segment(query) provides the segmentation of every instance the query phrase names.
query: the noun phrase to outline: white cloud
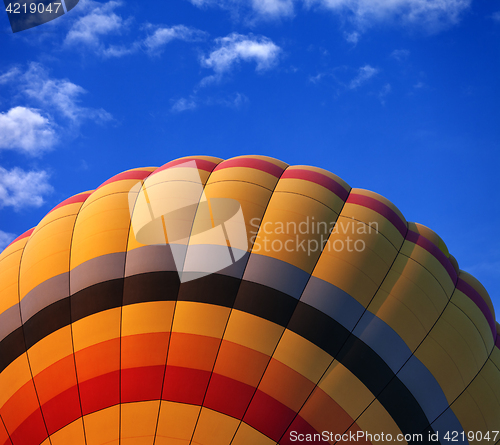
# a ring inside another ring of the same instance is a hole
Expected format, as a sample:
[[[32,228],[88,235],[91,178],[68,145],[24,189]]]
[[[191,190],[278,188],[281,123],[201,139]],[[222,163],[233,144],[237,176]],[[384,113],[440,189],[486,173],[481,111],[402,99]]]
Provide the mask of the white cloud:
[[[94,1],[85,1],[82,9],[88,13],[78,18],[73,24],[65,38],[64,45],[82,44],[96,48],[100,46],[101,37],[106,35],[120,33],[129,23],[114,12],[114,9],[122,5],[120,1],[110,1],[104,4]]]
[[[16,237],[16,235],[0,230],[0,254]]]
[[[388,94],[392,91],[392,88],[390,84],[388,82],[387,85],[386,83],[378,94],[379,99],[382,105],[385,105],[385,99]]]
[[[294,7],[293,0],[252,0],[251,5],[254,11],[261,16],[269,18],[286,17],[292,16],[294,12]]]
[[[353,32],[349,33],[345,32],[344,35],[345,40],[350,43],[356,46],[360,38],[360,33],[356,31]]]
[[[355,23],[358,27],[363,28],[379,21],[387,20],[396,21],[404,24],[413,23],[436,29],[446,25],[458,22],[461,15],[469,6],[472,0],[190,0],[192,4],[199,7],[216,6],[232,11],[234,16],[238,18],[239,14],[233,11],[249,10],[263,18],[276,18],[293,16],[296,5],[308,9],[312,8],[331,11]]]
[[[139,50],[140,46],[135,41],[131,46],[117,45],[111,45],[106,48],[100,48],[99,51],[100,55],[106,58],[117,58],[121,57],[135,53]]]
[[[182,98],[174,102],[171,108],[171,112],[176,113],[195,109],[201,106],[213,106],[215,105],[227,107],[235,109],[239,108],[250,101],[243,93],[237,92],[231,95],[223,97],[210,97],[200,98],[197,94],[193,94],[188,98]]]
[[[196,101],[193,97],[188,98],[190,99],[183,98],[179,99],[180,100],[175,101],[171,108],[171,111],[175,113],[184,112],[182,111],[192,110],[198,107],[198,105]]]
[[[15,78],[21,74],[21,70],[16,67],[11,69],[5,73],[1,75],[0,76],[0,85],[5,84],[12,82]]]
[[[28,69],[25,73],[18,76],[17,79],[20,84],[20,89],[25,96],[31,99],[44,108],[52,109],[63,116],[69,119],[75,124],[80,124],[83,120],[90,119],[100,123],[108,121],[112,119],[111,115],[103,109],[96,109],[83,107],[79,105],[79,97],[87,92],[85,89],[65,79],[56,79],[50,78],[47,72],[42,65],[35,63],[31,63]]]
[[[410,54],[410,51],[405,49],[401,49],[397,50],[397,49],[391,53],[391,57],[399,61],[407,60]]]
[[[170,27],[156,27],[152,25],[147,25],[143,28],[149,30],[155,29],[144,38],[138,39],[127,45],[110,45],[106,47],[100,44],[97,48],[97,52],[102,56],[108,58],[115,57],[117,58],[143,51],[150,55],[159,55],[167,44],[175,40],[187,41],[190,42],[202,40],[208,34],[203,31],[188,27],[184,25],[177,25]]]
[[[173,40],[194,41],[202,39],[206,34],[205,32],[182,25],[177,25],[170,27],[160,27],[142,41],[142,45],[149,54],[156,53],[162,49],[166,45]]]
[[[249,102],[249,100],[247,96],[241,93],[237,92],[231,96],[224,98],[218,100],[218,104],[232,108],[239,108],[245,104]]]
[[[4,113],[0,113],[0,149],[17,149],[29,155],[37,155],[44,151],[53,147],[57,141],[54,125],[36,109],[17,106]]]
[[[327,74],[328,73],[321,72],[314,76],[309,76],[309,79],[308,79],[310,82],[315,84],[321,81],[321,79],[325,77]]]
[[[403,23],[413,23],[426,26],[433,28],[440,27],[444,25],[456,23],[465,9],[469,7],[471,0],[304,0],[305,5],[309,7],[317,6],[334,12],[352,17],[357,24],[363,26],[369,25],[376,21],[387,20],[396,20]]]
[[[12,207],[16,210],[26,207],[39,207],[44,204],[44,196],[52,192],[54,188],[48,183],[49,175],[46,171],[25,171],[19,168],[15,168],[10,171],[0,166],[0,208],[5,207]]]
[[[365,83],[379,72],[379,70],[370,66],[371,65],[366,65],[359,68],[358,73],[350,82],[348,86],[349,89],[356,89]]]
[[[106,58],[117,58],[136,53],[142,50],[150,55],[158,54],[167,44],[173,40],[195,41],[204,37],[206,33],[202,31],[182,25],[177,25],[169,27],[161,26],[154,26],[150,24],[143,25],[140,29],[150,31],[148,35],[143,38],[139,38],[127,44],[106,44],[105,39],[115,35],[120,35],[129,29],[132,22],[132,18],[125,19],[116,13],[115,9],[122,6],[122,2],[113,0],[103,3],[92,0],[80,0],[85,4],[80,9],[83,13],[72,25],[64,40],[65,48],[71,48],[75,45],[86,46],[99,55]]]
[[[298,0],[188,0],[194,5],[201,8],[212,7],[218,7],[228,11],[232,14],[233,18],[240,18],[240,15],[253,16],[253,18],[270,19],[278,19],[284,17],[289,17],[294,15],[294,3]]]
[[[217,49],[211,52],[208,57],[202,58],[201,62],[203,66],[214,70],[215,75],[204,79],[201,84],[205,84],[211,81],[219,80],[224,73],[228,72],[241,61],[250,62],[256,62],[256,71],[263,71],[269,69],[275,65],[282,49],[276,45],[268,38],[261,36],[255,36],[251,35],[245,36],[237,33],[233,33],[225,37],[216,39]]]

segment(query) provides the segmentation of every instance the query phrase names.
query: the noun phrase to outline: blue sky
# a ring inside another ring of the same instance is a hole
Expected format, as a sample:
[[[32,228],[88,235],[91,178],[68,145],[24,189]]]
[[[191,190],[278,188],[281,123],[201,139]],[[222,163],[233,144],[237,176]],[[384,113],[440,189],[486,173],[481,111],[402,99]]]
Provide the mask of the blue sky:
[[[193,0],[107,1],[81,0],[75,8],[57,20],[13,35],[6,13],[0,15],[0,250],[18,235],[36,225],[51,208],[69,196],[96,187],[110,177],[129,168],[161,165],[182,155],[205,154],[227,158],[244,154],[262,154],[278,158],[288,163],[319,166],[334,172],[354,187],[370,189],[392,200],[408,219],[432,228],[442,237],[462,268],[476,276],[486,287],[500,312],[500,245],[497,226],[500,219],[498,172],[500,163],[500,1],[459,0]]]

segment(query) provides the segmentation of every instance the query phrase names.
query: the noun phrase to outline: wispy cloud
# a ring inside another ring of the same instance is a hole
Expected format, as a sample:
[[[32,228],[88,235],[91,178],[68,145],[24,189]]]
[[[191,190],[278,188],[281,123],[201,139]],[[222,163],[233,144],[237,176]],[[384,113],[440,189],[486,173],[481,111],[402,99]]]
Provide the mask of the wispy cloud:
[[[149,23],[142,25],[136,34],[143,34],[143,36],[127,42],[124,36],[132,27],[134,19],[130,17],[126,19],[117,13],[116,9],[124,4],[120,1],[111,0],[105,3],[100,3],[93,0],[85,0],[82,10],[82,15],[73,23],[64,40],[64,46],[68,49],[76,47],[84,47],[105,58],[117,58],[141,52],[151,55],[157,55],[162,52],[165,46],[173,40],[190,41],[202,40],[208,33],[184,25],[164,26],[153,25]],[[119,43],[109,43],[112,38],[116,40],[116,36],[122,36]]]
[[[309,76],[308,80],[312,83],[319,83],[321,80],[323,78],[328,74],[326,73],[321,72],[316,75],[312,76],[313,75]]]
[[[151,56],[156,56],[162,53],[166,46],[171,42],[175,40],[190,42],[200,41],[206,38],[207,33],[203,31],[183,25],[177,25],[169,27],[159,26],[148,24],[142,28],[147,30],[146,37],[138,39],[127,45],[111,45],[107,47],[102,47],[98,49],[101,56],[108,58],[117,58],[133,54],[141,51]]]
[[[349,33],[348,32],[344,32],[344,39],[348,42],[356,46],[361,36],[359,32],[355,31]]]
[[[39,110],[19,106],[10,109],[7,113],[0,113],[0,150],[5,149],[18,150],[27,154],[35,156],[53,147],[57,141],[57,137],[54,125],[50,122],[49,118],[42,115]]]
[[[28,155],[37,156],[52,148],[65,136],[72,136],[77,133],[81,124],[85,121],[91,120],[97,123],[104,123],[112,120],[112,116],[105,110],[81,106],[81,98],[86,92],[84,88],[65,79],[58,79],[50,77],[49,72],[40,64],[31,62],[26,70],[15,67],[0,75],[0,87],[10,89],[13,93],[10,102],[10,108],[0,112],[0,150],[5,149],[15,150]]]
[[[270,69],[277,63],[281,50],[282,49],[265,36],[243,35],[237,33],[233,33],[225,37],[216,39],[216,48],[208,56],[201,59],[202,66],[212,69],[215,74],[202,80],[202,85],[215,81],[220,80],[224,74],[230,72],[235,66],[241,62],[252,62],[256,63],[256,70],[261,72]]]
[[[178,113],[196,109],[203,106],[222,106],[237,109],[249,102],[249,99],[242,93],[237,92],[231,95],[220,97],[200,97],[196,94],[192,94],[187,98],[182,98],[174,102],[170,111],[174,113]]]
[[[238,17],[248,11],[262,18],[273,19],[293,16],[299,9],[314,9],[318,11],[329,11],[341,16],[345,19],[354,23],[358,28],[363,29],[372,25],[377,22],[386,21],[404,24],[410,23],[436,30],[444,26],[458,22],[463,12],[469,7],[472,0],[189,0],[198,7],[216,6],[233,12],[233,16]]]
[[[155,27],[149,24],[148,29],[154,29],[154,32],[149,35],[142,41],[142,45],[149,54],[155,54],[159,52],[169,43],[174,40],[191,41],[198,41],[204,39],[208,34],[195,28],[188,27],[184,25],[177,25],[169,27]]]
[[[106,3],[101,3],[90,0],[86,0],[80,8],[86,13],[76,20],[71,27],[64,40],[64,45],[83,45],[92,47],[98,49],[102,46],[101,38],[111,34],[120,34],[128,25],[131,20],[125,20],[113,11],[123,4],[118,1],[110,1]]]
[[[390,84],[388,83],[386,84],[385,84],[379,92],[378,95],[378,97],[382,105],[385,105],[385,101],[386,97],[392,90],[392,88]]]
[[[287,17],[294,15],[294,2],[291,0],[252,0],[251,4],[255,12],[264,17],[270,18]]]
[[[357,75],[348,83],[348,88],[352,90],[356,89],[365,83],[379,72],[379,70],[369,65],[364,66],[359,68]]]
[[[406,49],[395,49],[390,55],[391,57],[399,61],[402,61],[407,60],[410,54],[410,51]]]
[[[456,23],[465,9],[469,7],[471,0],[359,0],[305,0],[306,6],[319,6],[325,9],[341,14],[349,14],[358,24],[365,25],[369,25],[375,21],[388,20],[398,20],[405,23],[409,22],[426,26],[436,26],[453,23]]]
[[[5,232],[1,230],[0,231],[0,252],[2,252],[16,237],[16,235],[11,233]]]
[[[175,101],[172,106],[171,109],[172,112],[177,113],[189,110],[193,110],[197,108],[198,106],[197,100],[194,96],[189,98],[181,98]]]
[[[285,17],[289,17],[294,15],[294,4],[297,0],[211,0],[188,0],[193,4],[198,7],[204,8],[209,7],[217,7],[229,11],[234,18],[239,18],[244,15],[247,19],[250,15],[252,19],[258,18],[266,20],[273,19],[279,19]]]
[[[100,123],[108,121],[112,119],[111,115],[103,109],[97,109],[80,106],[80,97],[87,91],[80,86],[73,83],[66,79],[59,79],[51,78],[48,72],[41,64],[35,63],[31,63],[26,71],[22,72],[17,68],[12,69],[11,72],[15,72],[16,76],[11,76],[9,72],[4,75],[23,97],[33,103],[38,107],[58,114],[68,119],[74,124],[79,124],[85,120],[92,120]]]
[[[45,171],[26,171],[19,168],[8,170],[0,166],[0,208],[7,207],[11,207],[15,210],[19,210],[26,207],[41,207],[44,203],[44,197],[52,192],[53,188],[49,183],[49,174]]]
[[[496,11],[498,12],[493,13],[491,17],[492,17],[492,19],[498,23],[500,23],[500,11]]]

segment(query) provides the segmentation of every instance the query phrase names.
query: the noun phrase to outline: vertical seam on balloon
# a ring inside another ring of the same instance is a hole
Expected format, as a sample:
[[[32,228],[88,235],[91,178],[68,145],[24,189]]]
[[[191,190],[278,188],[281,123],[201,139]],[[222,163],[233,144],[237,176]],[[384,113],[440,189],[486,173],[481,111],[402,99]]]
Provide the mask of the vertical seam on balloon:
[[[465,386],[458,396],[450,403],[447,408],[442,411],[429,425],[430,427],[435,422],[449,409],[467,389],[477,377],[480,373],[486,364],[490,359],[495,347],[495,342],[490,350],[487,358],[484,362],[481,367],[472,379]],[[414,352],[419,348],[435,326],[442,315],[451,302],[457,288],[456,286],[458,282],[459,272],[455,283],[455,287],[445,307],[427,334],[417,347]],[[455,416],[460,424],[459,418]],[[414,354],[412,352],[412,357]]]
[[[454,284],[455,286],[451,294],[444,307],[436,319],[432,326],[427,332],[408,358],[394,375],[394,376],[388,384],[389,385],[392,380],[397,377],[397,375],[411,359],[414,355],[419,362],[420,360],[415,355],[415,354],[429,336],[432,331],[435,327],[450,304],[454,294],[457,289],[456,286],[458,282],[458,273]],[[434,420],[430,421],[426,429],[422,430],[425,431],[429,426],[432,430],[432,425],[443,413],[447,411],[451,405],[449,402],[447,409],[446,407]],[[441,389],[441,386],[430,370],[428,371],[436,381]],[[421,362],[424,367],[428,369],[425,364]],[[386,388],[384,387],[381,392]],[[460,422],[457,417],[457,421]],[[441,443],[441,440],[438,442]]]
[[[299,297],[291,317],[287,324],[284,328],[282,335],[279,340],[271,356],[271,360],[279,344],[284,333],[288,328],[289,323],[297,309],[298,304],[310,280],[313,275],[318,263],[319,263],[325,247],[328,243],[332,232],[340,218],[343,210],[346,204],[353,187],[351,187],[339,211],[337,213],[333,208],[332,210],[337,214],[337,218],[331,232],[330,232],[326,241],[321,248],[321,251],[310,273]],[[278,440],[277,443],[281,441],[288,430],[295,420],[299,415],[299,413],[311,396],[323,376],[327,371],[335,359],[333,358],[332,362],[330,362],[323,373],[320,377],[317,383],[315,383],[309,394],[304,401],[299,409],[295,413],[295,414],[283,433]],[[261,379],[261,381],[267,369],[266,365],[266,369],[263,374]],[[339,349],[339,351],[343,346],[343,344]],[[260,381],[258,387],[260,385]]]
[[[0,412],[0,420],[2,423],[4,427],[8,437],[9,441],[11,444],[12,445],[13,442],[12,441],[11,436],[7,427],[3,419],[3,417]],[[18,280],[19,278],[19,277],[21,265],[22,255],[21,258],[19,259],[19,263]],[[22,326],[22,320],[21,322],[21,328]],[[23,248],[24,250],[24,247]]]
[[[92,194],[92,191],[87,198],[82,202],[76,214],[71,233],[70,245],[68,263],[68,298],[69,302],[70,314],[70,327],[72,347],[73,354],[73,358],[77,388],[78,395],[81,415],[81,420],[82,424],[83,434],[85,445],[87,445],[86,431],[85,426],[83,411],[80,388],[80,384],[78,376],[78,370],[76,362],[76,357],[74,341],[73,328],[72,300],[71,287],[71,263],[73,248],[73,244],[74,234],[76,226],[77,221],[81,211],[85,204]]]
[[[398,250],[395,255],[393,260],[380,284],[353,327],[344,341],[337,351],[337,355],[341,352],[349,339],[353,336],[353,332],[365,314],[368,310],[368,308],[375,297],[390,271],[394,263],[400,252],[406,238],[404,238]],[[331,362],[326,366],[324,371],[317,381],[307,397],[297,412],[278,442],[282,440],[288,429],[299,415],[302,409],[315,391],[322,379],[328,371],[337,358],[333,356]],[[299,301],[311,278],[317,265],[321,258],[324,249],[322,249],[321,253],[311,273],[298,301]],[[340,218],[343,210],[353,189],[351,188],[341,209],[338,214],[338,218],[335,224],[336,225]],[[353,418],[353,422],[346,431],[348,430],[357,422]],[[325,245],[329,242],[331,232]],[[371,405],[372,401],[365,409],[366,410]],[[408,224],[407,226],[407,232],[408,230]]]
[[[224,330],[219,345],[214,362],[205,391],[199,410],[198,414],[193,430],[189,443],[191,445],[195,434],[201,413],[203,409],[203,405],[208,389],[210,383],[213,370],[215,366],[216,360],[222,339],[225,329]],[[200,200],[205,191],[205,189],[209,181],[210,177],[215,169],[220,164],[225,161],[221,161],[213,168],[203,186],[203,191],[201,196],[200,194]],[[188,242],[188,247],[190,241],[192,230],[194,226],[194,219],[191,227],[190,236]],[[187,255],[184,258],[182,273],[184,271],[185,263]],[[182,281],[179,286],[178,295],[179,297],[180,289],[181,291]],[[195,215],[197,214],[200,202],[199,200],[197,207]],[[172,319],[172,328],[173,324],[174,317]],[[226,321],[226,327],[227,325],[227,319]],[[178,296],[176,300],[178,301]]]
[[[451,297],[450,299],[450,303],[467,318],[474,327],[481,339],[481,343],[484,345],[486,353],[490,356],[494,348],[495,344],[495,338],[493,341],[493,345],[492,349],[488,352],[488,347],[486,343],[485,342],[480,330],[479,330],[477,326],[469,315],[460,307],[455,303],[451,301]],[[456,290],[458,290],[459,289],[455,289],[452,294],[452,298]],[[469,349],[470,351],[470,346]]]
[[[125,247],[125,253],[123,270],[123,274],[122,299],[120,309],[120,319],[119,342],[119,411],[119,439],[118,443],[121,444],[122,424],[122,337],[123,315],[124,296],[125,290],[125,286],[126,268],[128,255],[129,249],[128,251],[130,237],[130,233],[132,229],[132,215],[135,209],[136,204],[139,196],[138,194],[134,203],[134,208],[130,216],[130,221],[128,229],[126,242]],[[153,172],[152,170],[145,178],[140,180],[141,186],[143,186],[146,180]]]
[[[432,424],[436,422],[447,410],[451,410],[455,416],[462,427],[463,430],[463,427],[458,418],[451,408],[452,406],[469,387],[479,375],[486,364],[489,361],[494,349],[494,345],[493,347],[489,353],[488,356],[484,362],[481,367],[475,375],[470,381],[463,389],[455,398],[444,411],[437,416],[430,424],[431,428]],[[482,416],[484,421],[485,420],[482,414],[481,412],[481,418]],[[469,442],[468,440],[467,438],[467,442]]]
[[[395,378],[398,378],[398,374],[415,354],[418,349],[426,339],[435,326],[450,303],[454,293],[456,289],[456,285],[458,281],[458,274],[455,283],[455,287],[440,314],[437,316],[435,321],[432,326],[427,332],[415,349],[411,353],[407,359],[401,366],[391,379],[389,381],[380,391],[374,398],[370,404],[359,414],[354,423],[358,420],[367,409],[374,403],[377,398],[390,384]],[[428,426],[432,428],[432,424],[439,416],[432,421],[429,421]],[[400,255],[400,254],[405,256],[409,259],[412,259],[399,251],[396,257]],[[421,265],[425,269],[430,273],[431,273],[428,269]],[[435,379],[434,375],[429,371],[433,378]],[[403,243],[403,245],[406,240],[406,234]],[[442,287],[441,282],[440,284],[438,280],[438,284]],[[424,411],[425,418],[427,418],[427,416]],[[348,431],[352,426],[351,426],[345,431]],[[447,408],[442,411],[445,412]],[[385,277],[382,283],[382,285],[384,280],[385,282]],[[441,444],[441,441],[437,442]],[[409,228],[407,232],[408,235]],[[439,384],[436,379],[437,384]],[[400,249],[401,251],[402,245]],[[426,429],[422,430],[425,431]],[[391,267],[392,270],[392,264]]]
[[[10,434],[6,426],[2,416],[0,414],[0,421],[2,422],[2,426],[3,425],[8,437],[8,439],[11,445],[12,445],[12,442]]]
[[[238,284],[238,288],[236,291],[235,299],[229,313],[221,340],[219,346],[212,371],[213,372],[223,340],[234,306],[244,276],[255,244],[255,241],[250,248],[245,266]],[[272,356],[271,353],[267,364],[259,380],[244,412],[239,420],[239,422],[229,444],[230,445],[232,444],[243,422],[244,417],[257,391],[258,387],[267,367],[271,360]],[[290,165],[287,165],[283,170],[277,180],[272,190],[268,201],[262,215],[261,222],[263,221],[277,187],[281,178]],[[254,240],[256,241],[262,224],[260,224],[254,236]],[[206,393],[208,390],[208,385],[207,387]],[[279,342],[278,338],[277,345]]]
[[[22,250],[21,257],[19,262],[18,281],[17,291],[18,291],[19,310],[21,325],[21,329],[23,336],[23,340],[25,345],[25,349],[26,357],[33,387],[39,406],[40,412],[46,431],[47,435],[46,439],[48,439],[50,444],[52,444],[45,419],[42,409],[37,389],[35,383],[27,346],[24,325],[22,314],[21,303],[21,294],[20,290],[21,278],[21,274],[22,262],[26,248],[34,232],[33,232],[28,239]]]
[[[180,275],[179,278],[179,287],[177,292],[177,296],[174,302],[174,307],[173,309],[169,335],[167,346],[165,361],[165,364],[161,388],[157,419],[153,441],[153,445],[155,445],[156,442],[159,423],[163,398],[163,394],[165,383],[166,374],[168,362],[168,358],[172,336],[172,332],[174,321],[176,309],[180,291],[181,286]],[[211,170],[207,179],[203,185],[203,190],[202,194],[204,193],[205,187],[213,171],[223,160],[221,160]],[[192,160],[196,162],[196,158],[192,159],[187,159],[186,162],[190,162]],[[199,203],[202,196],[201,194],[197,206],[198,210]],[[193,220],[190,233],[191,234],[194,222]],[[193,431],[193,435],[196,428],[196,423]],[[198,416],[201,412],[201,405],[200,410]],[[182,269],[181,273],[184,271]],[[188,244],[189,246],[189,239]],[[183,267],[184,269],[184,262]]]
[[[8,437],[10,444],[12,445],[12,443],[11,436],[7,427],[3,419],[3,417],[0,413],[0,420],[2,423],[4,427]]]
[[[202,401],[200,406],[200,410],[193,431],[189,444],[191,445],[194,437],[201,413],[209,387],[211,380],[217,361],[218,355],[220,351],[224,337],[231,314],[234,307],[234,300],[233,302],[233,306],[229,308],[229,312],[219,343],[212,368],[209,377]],[[253,248],[253,244],[248,253],[247,261],[243,270],[242,277],[239,281],[238,288],[235,293],[235,299],[236,299],[242,279],[244,275]],[[272,198],[272,195],[278,184],[279,180],[285,171],[289,166],[287,166],[280,175],[272,191],[263,214],[262,217],[264,217],[270,202]],[[241,418],[240,423],[236,429],[235,434],[238,430],[242,420]],[[234,435],[230,442],[233,443]],[[258,231],[256,235],[257,237]],[[208,178],[207,181],[208,184]]]

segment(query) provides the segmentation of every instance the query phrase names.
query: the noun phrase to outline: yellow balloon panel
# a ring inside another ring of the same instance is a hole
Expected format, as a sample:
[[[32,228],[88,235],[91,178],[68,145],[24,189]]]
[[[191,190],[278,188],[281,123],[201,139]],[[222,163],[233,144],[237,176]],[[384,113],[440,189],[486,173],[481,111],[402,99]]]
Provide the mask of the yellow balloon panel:
[[[75,215],[71,215],[56,220],[47,224],[42,228],[33,233],[24,251],[21,270],[20,293],[22,298],[37,286],[49,279],[58,275],[68,272],[70,259],[70,249],[75,219]],[[67,291],[69,294],[69,287]]]
[[[433,276],[423,267],[412,259],[400,254],[396,259],[392,267],[380,287],[368,309],[395,330],[413,352],[437,320],[448,301],[446,294]]]
[[[415,353],[424,365],[432,372],[450,403],[463,391],[475,376],[484,362],[477,362],[472,349],[477,347],[482,348],[483,344],[478,332],[474,327],[467,316],[455,306],[450,303],[446,308],[429,335]]]
[[[236,433],[232,442],[232,445],[274,445],[277,443],[255,429],[246,424],[247,423],[242,422]]]
[[[430,253],[425,249],[417,245],[410,241],[405,241],[401,250],[401,254],[408,256],[426,268],[436,279],[443,288],[449,298],[455,289],[455,284],[447,271],[435,256]]]
[[[102,342],[120,337],[121,312],[121,308],[115,308],[95,314],[74,322],[72,326],[73,332],[73,342],[75,352]]]
[[[85,206],[81,211],[77,219],[74,231],[71,254],[71,270],[92,258],[112,253],[121,252],[125,252],[127,244],[130,222],[130,215],[128,203],[128,194],[124,193],[107,195]]]
[[[476,411],[480,414],[484,426],[478,430],[484,434],[488,431],[498,430],[500,423],[500,387],[496,383],[500,378],[500,369],[494,365],[491,360],[487,360],[480,372],[471,383],[467,389],[468,394],[472,400],[467,411],[470,411],[470,407],[474,406]],[[467,417],[471,414],[464,411],[458,412],[459,406],[464,406],[460,403],[462,396],[460,396],[457,401],[452,406],[463,426],[465,431],[474,431],[473,424]]]
[[[175,305],[174,302],[169,301],[167,302],[147,302],[124,306],[122,310],[122,324],[121,337],[126,336],[150,333],[170,332]]]
[[[401,430],[387,411],[378,400],[374,400],[361,415],[356,421],[356,425],[364,432],[373,435],[377,434],[386,437],[390,435],[395,439],[402,433]],[[408,442],[402,440],[397,442],[403,444]]]
[[[162,445],[189,445],[193,434],[200,411],[200,406],[189,405],[180,403],[161,401],[156,443]]]
[[[328,395],[348,414],[354,419],[358,417],[369,404],[374,400],[374,396],[364,384],[345,367],[337,361],[334,361],[325,373],[317,386]]]
[[[210,409],[202,408],[197,423],[192,443],[203,445],[211,445],[230,444],[239,424],[239,420]]]
[[[83,417],[87,445],[119,445],[120,429],[120,406],[116,405],[90,414]]]
[[[0,315],[4,313],[7,309],[19,304],[19,270],[23,249],[19,249],[12,252],[8,255],[2,255],[0,261]]]
[[[338,287],[354,298],[361,304],[366,307],[373,297],[390,268],[397,252],[384,236],[365,223],[340,216],[317,263],[313,272],[313,276],[317,277]]]
[[[79,419],[64,427],[51,435],[49,440],[47,440],[47,444],[56,445],[86,445],[86,440],[84,432],[83,418],[79,418]]]
[[[276,345],[283,332],[283,327],[242,311],[236,310],[232,310],[229,319],[226,330],[224,334],[224,339],[247,347],[269,356],[272,355]]]
[[[285,329],[272,358],[291,368],[310,381],[316,383],[321,377],[330,364],[333,358],[320,348],[294,332]]]
[[[230,312],[230,308],[195,302],[179,301],[176,305],[172,332],[193,334],[217,338],[221,338]]]
[[[0,392],[0,410],[10,398],[32,379],[31,369],[30,368],[26,352],[14,360],[0,375],[0,387],[3,389]]]
[[[121,416],[120,423],[121,427],[120,444],[125,445],[152,445],[155,436],[160,405],[160,401],[145,401],[147,402],[129,403],[121,404]]]
[[[322,248],[328,237],[328,233],[318,233],[312,229],[313,219],[327,222],[333,224],[337,218],[337,214],[327,207],[307,197],[285,193],[274,193],[264,216],[260,229],[257,234],[252,252],[265,256],[275,258],[295,266],[307,272],[311,272],[321,252]],[[303,249],[305,254],[299,254]]]

